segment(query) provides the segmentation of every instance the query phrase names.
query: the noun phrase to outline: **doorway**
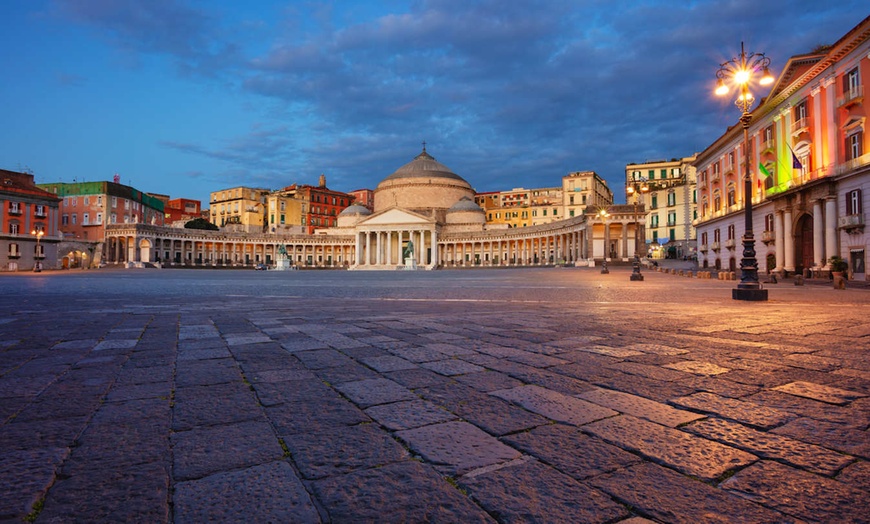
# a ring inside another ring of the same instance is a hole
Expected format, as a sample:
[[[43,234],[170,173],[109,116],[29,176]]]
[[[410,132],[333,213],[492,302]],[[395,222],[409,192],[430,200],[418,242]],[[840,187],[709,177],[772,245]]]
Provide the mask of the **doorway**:
[[[795,253],[796,265],[795,270],[799,275],[806,269],[813,267],[813,217],[810,215],[803,215],[799,220],[797,225],[795,239]]]

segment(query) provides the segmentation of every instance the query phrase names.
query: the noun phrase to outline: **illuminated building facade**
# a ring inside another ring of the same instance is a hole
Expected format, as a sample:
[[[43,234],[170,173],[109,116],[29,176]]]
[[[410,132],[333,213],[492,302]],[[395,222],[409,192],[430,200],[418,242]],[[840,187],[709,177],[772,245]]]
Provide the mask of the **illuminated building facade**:
[[[864,83],[870,76],[870,20],[869,16],[834,44],[811,53],[790,58],[770,92],[752,113],[749,150],[753,192],[744,195],[742,179],[744,171],[742,129],[735,125],[697,156],[699,215],[696,223],[699,257],[701,267],[720,267],[737,271],[742,249],[740,240],[744,233],[743,206],[748,198],[753,201],[753,223],[759,272],[819,273],[828,271],[830,258],[837,255],[848,261],[851,278],[867,280],[866,259],[870,238],[865,231],[865,205],[870,185],[870,153],[864,136],[868,113]]]

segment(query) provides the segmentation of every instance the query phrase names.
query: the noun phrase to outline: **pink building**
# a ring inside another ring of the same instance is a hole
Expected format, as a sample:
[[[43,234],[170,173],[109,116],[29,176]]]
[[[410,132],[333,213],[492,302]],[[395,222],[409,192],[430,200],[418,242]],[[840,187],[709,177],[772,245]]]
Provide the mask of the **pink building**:
[[[749,131],[749,167],[752,178],[752,194],[744,194],[745,155],[742,125],[735,125],[696,157],[699,216],[696,222],[700,266],[738,270],[743,248],[741,242],[744,232],[744,203],[751,197],[753,205],[753,229],[759,272],[808,273],[817,274],[828,271],[830,258],[838,255],[849,262],[851,278],[866,280],[865,257],[870,244],[870,236],[865,231],[864,202],[870,189],[870,151],[863,137],[868,115],[868,103],[865,99],[864,78],[870,79],[870,20],[869,16],[832,45],[810,54],[794,56],[788,60],[770,92],[753,111]],[[735,109],[735,123],[740,114]]]

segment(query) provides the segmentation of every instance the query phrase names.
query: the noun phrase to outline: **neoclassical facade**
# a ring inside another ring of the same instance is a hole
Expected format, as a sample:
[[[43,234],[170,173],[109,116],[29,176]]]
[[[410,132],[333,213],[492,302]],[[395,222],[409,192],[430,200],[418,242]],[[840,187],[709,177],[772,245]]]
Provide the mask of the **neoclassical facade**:
[[[753,229],[759,272],[823,272],[828,270],[831,257],[839,256],[848,261],[851,278],[867,280],[865,260],[870,243],[870,235],[865,230],[864,202],[870,189],[870,150],[864,137],[869,105],[865,99],[864,78],[870,78],[870,16],[831,46],[818,53],[791,57],[770,92],[753,112],[749,130],[749,166],[752,176],[752,194],[744,194],[743,175],[745,171],[742,128],[735,125],[697,157],[699,216],[695,223],[698,241],[699,261],[703,267],[719,267],[736,270],[741,256],[744,231],[744,205],[750,198],[753,203]]]
[[[106,253],[108,263],[179,265],[204,267],[245,266],[261,263],[273,265],[280,246],[284,246],[293,264],[302,267],[329,267],[355,269],[389,270],[403,268],[427,269],[457,267],[531,266],[539,265],[585,263],[596,259],[627,260],[634,255],[635,239],[643,236],[632,206],[587,207],[585,214],[564,220],[523,228],[509,228],[502,224],[487,224],[483,210],[474,201],[474,191],[469,183],[429,155],[425,148],[419,155],[384,179],[374,192],[373,212],[360,205],[351,205],[339,215],[336,227],[320,230],[310,235],[281,236],[170,228],[141,224],[120,224],[108,227]]]

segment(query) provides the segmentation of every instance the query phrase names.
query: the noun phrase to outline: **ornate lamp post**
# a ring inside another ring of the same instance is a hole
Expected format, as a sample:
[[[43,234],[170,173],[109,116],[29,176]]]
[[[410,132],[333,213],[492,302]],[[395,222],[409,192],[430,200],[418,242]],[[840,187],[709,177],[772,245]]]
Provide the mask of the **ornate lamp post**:
[[[635,228],[635,240],[633,266],[633,270],[629,280],[633,281],[643,281],[644,279],[640,269],[639,246],[640,244],[639,239],[638,206],[638,202],[640,195],[648,192],[650,188],[647,184],[645,179],[641,178],[640,180],[636,180],[626,186],[627,197],[634,196],[633,209]]]
[[[750,167],[749,140],[749,126],[752,119],[749,111],[754,101],[754,97],[749,88],[755,74],[761,73],[759,85],[768,85],[773,83],[774,79],[769,69],[770,60],[762,53],[746,53],[742,42],[739,56],[721,64],[716,74],[718,80],[715,94],[719,96],[727,95],[729,91],[728,83],[734,84],[738,92],[736,105],[742,112],[740,119],[743,129],[744,167],[744,203],[745,231],[742,241],[744,247],[741,262],[741,280],[737,287],[732,290],[732,298],[736,300],[757,301],[766,301],[768,297],[767,290],[761,288],[758,277],[758,264],[755,251],[752,218],[752,185]]]
[[[45,257],[40,256],[40,241],[45,232],[42,230],[33,229],[30,233],[36,237],[36,242],[34,259],[34,263],[33,272],[41,272],[41,264],[40,260]]]

